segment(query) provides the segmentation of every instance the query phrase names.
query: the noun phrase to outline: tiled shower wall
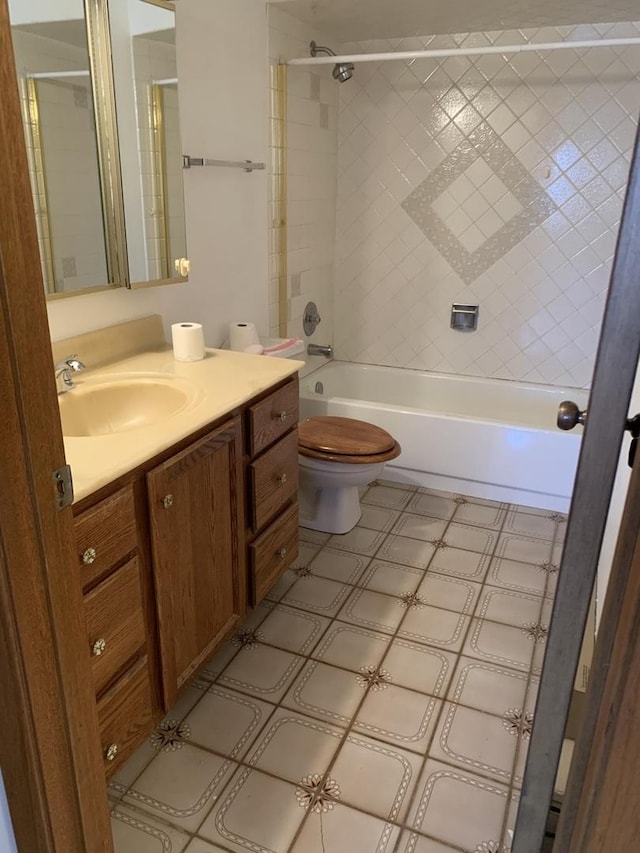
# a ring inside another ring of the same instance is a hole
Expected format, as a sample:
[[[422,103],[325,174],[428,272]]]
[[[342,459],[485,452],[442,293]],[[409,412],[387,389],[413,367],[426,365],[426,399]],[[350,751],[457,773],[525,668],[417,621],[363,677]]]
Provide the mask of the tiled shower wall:
[[[584,387],[590,381],[640,103],[640,46],[413,61],[357,64],[354,78],[340,87],[338,186],[335,280],[335,350],[339,359],[481,376]],[[619,24],[431,37],[342,45],[343,53],[639,36],[640,24]],[[449,312],[453,301],[480,304],[478,331],[464,334],[449,329]]]
[[[338,86],[324,70],[317,74],[306,67],[288,67],[287,72],[287,223],[287,335],[303,336],[302,321],[304,307],[309,300],[316,301],[322,320],[313,340],[322,343],[331,343],[333,335],[333,278],[337,196],[337,136]],[[273,7],[269,8],[269,50],[271,70],[271,123],[279,121],[276,65],[290,58],[308,55],[311,39],[324,43],[322,34]],[[278,156],[273,143],[279,136],[273,129],[270,170],[270,334],[278,336],[278,281],[280,270],[276,201],[278,197]]]

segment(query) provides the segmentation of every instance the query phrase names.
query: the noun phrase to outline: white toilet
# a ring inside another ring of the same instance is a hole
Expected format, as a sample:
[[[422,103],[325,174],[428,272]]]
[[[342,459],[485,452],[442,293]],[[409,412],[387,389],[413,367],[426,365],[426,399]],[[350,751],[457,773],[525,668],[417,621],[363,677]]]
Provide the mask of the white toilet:
[[[386,462],[400,455],[400,445],[388,432],[372,424],[355,419],[327,416],[315,416],[302,421],[299,426],[298,451],[300,490],[300,525],[306,528],[336,534],[346,533],[356,525],[361,516],[359,487],[368,484],[380,476]]]

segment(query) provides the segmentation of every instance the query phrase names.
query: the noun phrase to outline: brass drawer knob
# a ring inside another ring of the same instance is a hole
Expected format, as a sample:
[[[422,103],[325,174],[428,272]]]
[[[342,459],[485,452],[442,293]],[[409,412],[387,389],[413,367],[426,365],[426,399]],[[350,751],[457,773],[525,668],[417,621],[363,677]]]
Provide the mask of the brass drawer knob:
[[[276,553],[277,555],[280,559],[284,559],[287,553],[287,549],[285,547],[281,547]]]
[[[289,413],[283,410],[278,416],[279,419],[282,423],[286,422],[290,415]]]
[[[106,749],[104,754],[107,761],[113,761],[116,757],[118,753],[118,745],[114,743],[109,745]]]
[[[82,560],[85,565],[89,565],[95,562],[97,554],[96,549],[92,547],[88,547],[82,555]]]
[[[277,476],[277,480],[280,485],[284,485],[287,481],[287,477],[286,473],[283,473]]]
[[[167,509],[171,507],[173,505],[174,501],[174,496],[171,494],[166,494],[162,499],[162,503],[164,508]]]
[[[105,652],[106,648],[106,640],[103,638],[99,638],[91,645],[91,652],[93,656],[101,656]]]

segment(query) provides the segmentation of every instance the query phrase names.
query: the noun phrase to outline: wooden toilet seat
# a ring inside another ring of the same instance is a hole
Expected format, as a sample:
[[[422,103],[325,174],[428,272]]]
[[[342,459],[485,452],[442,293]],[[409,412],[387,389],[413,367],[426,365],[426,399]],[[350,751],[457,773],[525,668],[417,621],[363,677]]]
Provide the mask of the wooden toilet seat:
[[[329,416],[314,416],[306,419],[299,424],[298,450],[301,455],[311,458],[353,464],[367,464],[379,462],[385,462],[398,457],[401,451],[400,446],[388,432],[377,426],[357,419]]]

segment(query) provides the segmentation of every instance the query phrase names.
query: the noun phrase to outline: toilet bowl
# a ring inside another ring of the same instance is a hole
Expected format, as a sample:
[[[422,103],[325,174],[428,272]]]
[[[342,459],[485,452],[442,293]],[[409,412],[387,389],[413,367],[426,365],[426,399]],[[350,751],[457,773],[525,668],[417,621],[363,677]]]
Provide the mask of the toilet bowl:
[[[329,416],[317,416],[306,419],[299,424],[298,451],[300,491],[300,525],[306,528],[324,532],[342,534],[352,529],[361,517],[359,488],[380,477],[386,462],[399,456],[401,450],[399,445],[388,432],[372,424],[354,419]]]

